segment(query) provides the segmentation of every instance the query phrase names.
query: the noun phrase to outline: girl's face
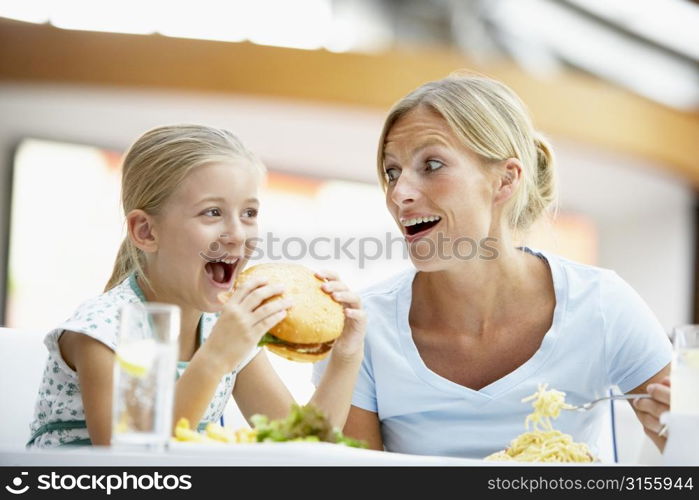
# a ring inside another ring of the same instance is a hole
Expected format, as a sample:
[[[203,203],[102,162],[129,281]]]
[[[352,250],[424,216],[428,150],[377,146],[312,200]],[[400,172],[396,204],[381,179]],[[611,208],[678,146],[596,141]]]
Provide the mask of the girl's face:
[[[166,202],[161,213],[154,218],[154,230],[159,246],[149,264],[149,271],[167,297],[176,297],[179,301],[200,311],[215,312],[222,308],[217,294],[231,289],[237,275],[245,266],[249,257],[254,250],[255,239],[258,234],[257,216],[259,207],[258,188],[262,175],[249,165],[215,163],[194,169]]]
[[[413,264],[421,271],[437,271],[449,267],[460,259],[467,260],[478,248],[479,242],[490,234],[493,217],[494,184],[482,166],[480,158],[462,144],[441,115],[429,108],[420,106],[405,114],[394,123],[386,138],[384,153],[384,169],[388,182],[386,194],[387,207],[407,240]]]

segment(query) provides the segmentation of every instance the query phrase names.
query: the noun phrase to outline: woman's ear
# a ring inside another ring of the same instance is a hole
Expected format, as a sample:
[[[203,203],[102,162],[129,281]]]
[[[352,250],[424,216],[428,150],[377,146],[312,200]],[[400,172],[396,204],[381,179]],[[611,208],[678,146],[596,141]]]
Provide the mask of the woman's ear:
[[[522,176],[522,166],[520,161],[515,158],[509,158],[500,164],[499,175],[497,181],[494,203],[497,204],[501,204],[507,202],[514,194]]]
[[[147,253],[154,253],[158,248],[157,239],[154,230],[153,217],[147,214],[144,210],[136,209],[129,212],[126,217],[128,236],[136,247]]]

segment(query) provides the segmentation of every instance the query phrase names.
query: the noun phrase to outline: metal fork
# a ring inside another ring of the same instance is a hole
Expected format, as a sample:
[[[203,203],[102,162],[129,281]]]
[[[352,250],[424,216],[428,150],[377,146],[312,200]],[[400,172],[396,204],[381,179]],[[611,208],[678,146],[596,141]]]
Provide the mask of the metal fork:
[[[620,395],[615,395],[602,397],[589,402],[585,403],[581,405],[571,405],[565,410],[581,411],[585,411],[589,410],[599,403],[604,401],[611,400],[623,400],[646,399],[652,397],[647,394],[622,394]]]

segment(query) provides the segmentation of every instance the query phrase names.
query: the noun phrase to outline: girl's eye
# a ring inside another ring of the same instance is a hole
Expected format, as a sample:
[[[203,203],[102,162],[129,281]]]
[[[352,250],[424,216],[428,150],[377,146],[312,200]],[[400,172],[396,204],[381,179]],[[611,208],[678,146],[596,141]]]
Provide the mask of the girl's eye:
[[[244,210],[243,215],[248,218],[256,218],[258,215],[258,209],[250,208]]]
[[[396,167],[393,167],[385,169],[385,175],[388,182],[390,183],[394,181],[399,177],[400,173],[399,169],[395,168]]]
[[[444,165],[441,161],[433,159],[429,160],[427,160],[426,165],[426,170],[430,171],[434,171],[439,169],[443,167]]]
[[[217,208],[211,208],[202,213],[205,215],[208,215],[216,217],[221,216],[222,214],[221,210]]]

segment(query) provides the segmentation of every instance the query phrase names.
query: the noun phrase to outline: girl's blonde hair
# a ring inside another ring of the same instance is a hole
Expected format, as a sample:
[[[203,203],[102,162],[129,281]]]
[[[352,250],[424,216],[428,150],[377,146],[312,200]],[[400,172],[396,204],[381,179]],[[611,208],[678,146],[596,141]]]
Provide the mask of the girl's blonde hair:
[[[387,115],[379,142],[377,164],[380,182],[385,191],[388,185],[384,167],[384,150],[386,138],[392,127],[399,118],[419,106],[428,106],[442,116],[456,135],[463,141],[464,145],[488,162],[517,158],[522,164],[522,180],[509,206],[509,224],[515,230],[525,230],[555,201],[556,193],[552,150],[546,140],[535,131],[525,106],[512,90],[500,82],[480,76],[454,74],[444,79],[423,84],[395,104]]]
[[[262,175],[265,169],[263,165],[240,141],[237,137],[227,130],[198,125],[174,125],[155,128],[145,133],[135,141],[126,154],[123,163],[121,193],[122,206],[125,216],[134,209],[140,209],[151,215],[158,215],[167,200],[190,172],[200,166],[216,163],[245,164],[255,167]],[[145,265],[145,254],[136,247],[127,234],[120,246],[111,276],[104,291],[112,289],[135,271],[150,287],[150,283],[144,271]]]

